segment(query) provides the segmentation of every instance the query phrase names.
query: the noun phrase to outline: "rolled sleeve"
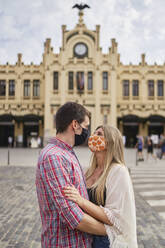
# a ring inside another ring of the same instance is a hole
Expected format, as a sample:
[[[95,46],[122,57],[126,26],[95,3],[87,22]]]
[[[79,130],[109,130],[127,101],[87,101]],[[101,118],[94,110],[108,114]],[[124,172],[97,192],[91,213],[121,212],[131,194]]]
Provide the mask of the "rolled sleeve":
[[[40,168],[43,181],[45,185],[46,191],[46,193],[50,202],[48,202],[49,207],[51,208],[53,202],[53,208],[54,208],[58,211],[59,217],[63,223],[67,224],[69,228],[74,229],[75,229],[82,219],[84,214],[83,212],[77,204],[69,200],[64,196],[63,192],[63,188],[68,185],[72,184],[71,176],[69,171],[69,167],[70,167],[69,161],[66,161],[62,156],[52,155],[48,155],[43,164]]]

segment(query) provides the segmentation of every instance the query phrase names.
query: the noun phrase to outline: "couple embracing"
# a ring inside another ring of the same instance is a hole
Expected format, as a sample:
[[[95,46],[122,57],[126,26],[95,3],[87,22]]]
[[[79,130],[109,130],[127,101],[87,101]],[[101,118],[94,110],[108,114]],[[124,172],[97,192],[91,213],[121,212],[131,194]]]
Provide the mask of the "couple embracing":
[[[88,137],[89,113],[82,105],[72,102],[68,102],[59,108],[56,114],[56,127],[57,133],[55,138],[53,138],[41,152],[38,161],[36,173],[36,186],[42,224],[41,243],[42,248],[137,248],[136,223],[136,216],[134,194],[131,180],[124,159],[123,143],[120,131],[116,128],[111,126],[105,125],[97,127],[95,131],[88,139],[88,145],[92,153],[91,165],[84,175],[78,159],[72,147],[83,144]]]

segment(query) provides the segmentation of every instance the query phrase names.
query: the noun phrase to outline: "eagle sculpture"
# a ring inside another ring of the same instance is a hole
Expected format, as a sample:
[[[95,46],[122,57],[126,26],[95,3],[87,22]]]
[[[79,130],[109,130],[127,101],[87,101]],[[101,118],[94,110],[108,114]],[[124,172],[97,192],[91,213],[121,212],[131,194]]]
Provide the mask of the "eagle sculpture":
[[[75,4],[72,8],[78,8],[80,11],[86,8],[90,8],[90,6],[86,4],[81,4],[83,3],[79,4]]]

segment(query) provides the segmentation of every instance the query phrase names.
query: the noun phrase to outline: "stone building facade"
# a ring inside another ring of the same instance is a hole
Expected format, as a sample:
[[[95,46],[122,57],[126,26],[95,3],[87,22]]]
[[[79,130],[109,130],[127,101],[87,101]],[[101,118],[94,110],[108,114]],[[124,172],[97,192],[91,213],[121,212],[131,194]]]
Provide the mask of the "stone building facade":
[[[0,66],[0,146],[8,146],[8,136],[13,137],[14,144],[18,146],[29,146],[31,138],[39,136],[46,142],[49,137],[55,135],[55,129],[54,120],[58,107],[68,101],[74,101],[83,104],[89,111],[91,115],[90,126],[91,132],[97,126],[103,123],[118,126],[125,138],[128,146],[134,145],[136,141],[136,136],[138,133],[144,136],[165,133],[165,65],[148,65],[145,59],[145,54],[142,54],[140,63],[136,65],[131,64],[125,65],[121,63],[118,51],[118,45],[115,39],[111,39],[111,46],[107,54],[102,53],[100,45],[100,27],[98,24],[95,30],[89,30],[83,21],[83,12],[80,10],[78,23],[73,30],[68,30],[64,24],[62,27],[62,45],[58,54],[54,53],[51,44],[51,39],[47,39],[44,46],[43,60],[40,65],[25,65],[22,61],[22,55],[18,53],[18,59],[15,65],[6,64]]]

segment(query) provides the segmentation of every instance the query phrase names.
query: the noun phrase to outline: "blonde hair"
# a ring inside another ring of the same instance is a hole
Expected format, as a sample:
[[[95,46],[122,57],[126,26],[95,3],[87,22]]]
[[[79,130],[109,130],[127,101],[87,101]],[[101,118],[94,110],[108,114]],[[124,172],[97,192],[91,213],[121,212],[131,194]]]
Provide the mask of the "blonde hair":
[[[124,166],[125,165],[124,156],[124,149],[122,136],[120,132],[117,128],[107,125],[102,125],[104,126],[99,126],[96,130],[99,128],[102,128],[104,132],[104,135],[106,143],[106,153],[104,161],[104,169],[102,174],[99,178],[92,186],[92,190],[95,195],[98,204],[100,205],[104,205],[104,195],[106,180],[110,170],[115,164],[120,164]],[[95,152],[92,156],[90,166],[85,175],[86,179],[86,180],[91,177],[97,167],[96,154],[95,156]]]

